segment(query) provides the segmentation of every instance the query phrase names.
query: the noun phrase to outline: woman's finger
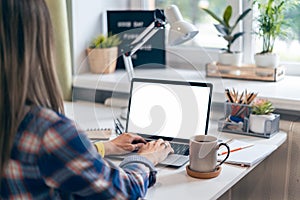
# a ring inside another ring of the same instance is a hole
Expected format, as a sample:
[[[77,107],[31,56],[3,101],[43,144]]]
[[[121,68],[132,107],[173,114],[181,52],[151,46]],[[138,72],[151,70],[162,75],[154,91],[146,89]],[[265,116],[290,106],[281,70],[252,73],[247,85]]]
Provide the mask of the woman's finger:
[[[147,142],[144,138],[138,135],[132,135],[132,141],[137,143],[138,142],[146,144]]]
[[[160,138],[161,139],[156,140],[155,145],[155,146],[159,147],[160,146],[164,143],[164,140]]]
[[[168,146],[169,153],[174,153],[174,149],[172,148],[170,143],[167,141],[165,142],[169,145]]]
[[[134,144],[135,148],[134,150],[138,150],[144,146],[146,144],[142,143],[136,143],[138,144]]]

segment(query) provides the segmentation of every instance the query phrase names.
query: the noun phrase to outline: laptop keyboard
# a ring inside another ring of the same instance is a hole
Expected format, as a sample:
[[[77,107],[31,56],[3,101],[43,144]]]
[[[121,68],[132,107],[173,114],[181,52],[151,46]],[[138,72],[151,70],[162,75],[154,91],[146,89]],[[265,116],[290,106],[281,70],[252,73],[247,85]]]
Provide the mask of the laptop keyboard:
[[[165,165],[175,167],[180,167],[189,161],[189,157],[187,156],[176,154],[169,154],[167,158],[159,163],[161,165]]]
[[[176,167],[180,167],[189,161],[189,144],[178,143],[174,142],[170,142],[171,147],[174,149],[174,154],[169,154],[166,159],[160,162],[159,164],[169,166]],[[108,157],[122,159],[124,158],[124,155],[112,155]],[[151,141],[149,140],[145,139],[147,140],[145,141]],[[128,154],[129,155],[132,153]]]
[[[174,149],[174,153],[176,154],[185,155],[189,155],[189,145],[187,144],[177,143],[173,143],[171,142],[170,144],[173,149]]]

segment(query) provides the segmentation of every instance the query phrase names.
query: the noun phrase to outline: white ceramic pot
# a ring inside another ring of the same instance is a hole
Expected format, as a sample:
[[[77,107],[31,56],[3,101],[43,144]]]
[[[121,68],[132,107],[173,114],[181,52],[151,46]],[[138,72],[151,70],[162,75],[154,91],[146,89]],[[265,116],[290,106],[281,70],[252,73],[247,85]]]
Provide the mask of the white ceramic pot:
[[[254,132],[255,133],[259,133],[263,134],[265,131],[265,124],[266,120],[274,120],[275,116],[274,114],[262,115],[258,115],[250,114],[249,121],[249,125],[250,131]]]
[[[218,61],[220,64],[234,66],[240,66],[242,65],[242,61],[243,53],[239,52],[232,53],[222,52],[220,53],[219,54],[219,59]]]
[[[267,53],[265,54],[255,54],[254,58],[256,66],[261,67],[265,67],[276,68],[279,64],[279,58],[278,54],[271,53]]]

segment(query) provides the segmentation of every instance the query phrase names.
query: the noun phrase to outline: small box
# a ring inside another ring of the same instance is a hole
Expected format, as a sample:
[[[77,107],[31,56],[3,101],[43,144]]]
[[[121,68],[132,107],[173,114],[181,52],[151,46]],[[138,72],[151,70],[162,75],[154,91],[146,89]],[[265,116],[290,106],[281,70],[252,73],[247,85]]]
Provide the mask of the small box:
[[[250,131],[249,126],[249,117],[251,113],[251,106],[250,106],[246,104],[240,104],[225,102],[224,107],[224,112],[225,116],[218,121],[218,131],[225,132],[233,133],[237,134],[253,136],[261,137],[265,138],[269,138],[279,131],[279,127],[280,115],[276,113],[274,119],[270,120],[266,120],[265,125],[265,129],[264,133],[255,133]]]
[[[223,65],[219,63],[214,62],[212,63],[208,63],[206,66],[206,76],[209,77],[218,77],[235,79],[250,80],[252,80],[274,82],[278,81],[284,78],[285,74],[285,67],[283,66],[279,66],[276,68],[258,67],[254,65],[232,66]]]

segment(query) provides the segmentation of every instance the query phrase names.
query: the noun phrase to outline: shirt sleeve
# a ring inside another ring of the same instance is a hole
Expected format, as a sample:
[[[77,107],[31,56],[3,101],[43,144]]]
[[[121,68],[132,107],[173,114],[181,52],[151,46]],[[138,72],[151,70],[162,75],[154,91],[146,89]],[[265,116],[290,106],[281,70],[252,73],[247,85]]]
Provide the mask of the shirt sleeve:
[[[71,121],[67,119],[61,119],[51,126],[43,136],[42,141],[42,145],[40,155],[38,162],[39,167],[46,184],[50,187],[72,195],[74,199],[135,199],[145,196],[149,182],[148,180],[149,174],[149,169],[142,164],[136,163],[132,163],[121,168],[111,165],[98,154],[94,146],[84,134],[77,130]]]
[[[105,148],[103,142],[95,142],[94,144],[96,148],[98,153],[103,157],[105,156]]]

